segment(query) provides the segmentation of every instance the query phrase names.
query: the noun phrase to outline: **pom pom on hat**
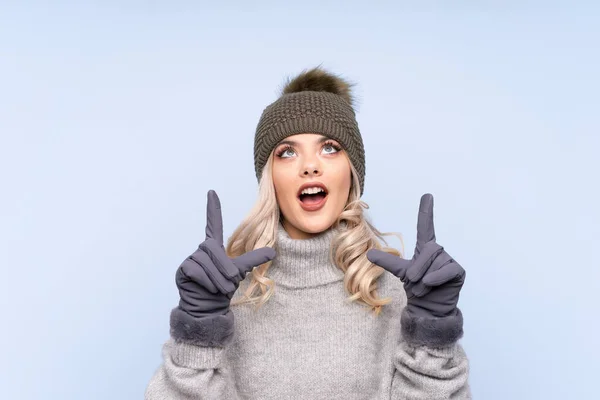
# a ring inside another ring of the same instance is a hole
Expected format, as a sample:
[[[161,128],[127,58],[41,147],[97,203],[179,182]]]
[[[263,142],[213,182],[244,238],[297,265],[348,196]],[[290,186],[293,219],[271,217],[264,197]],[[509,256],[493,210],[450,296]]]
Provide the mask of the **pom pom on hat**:
[[[305,91],[328,92],[341,96],[346,102],[352,106],[354,101],[351,91],[352,84],[338,76],[327,71],[319,67],[301,72],[299,75],[292,79],[288,78],[281,95],[285,94],[294,93]]]

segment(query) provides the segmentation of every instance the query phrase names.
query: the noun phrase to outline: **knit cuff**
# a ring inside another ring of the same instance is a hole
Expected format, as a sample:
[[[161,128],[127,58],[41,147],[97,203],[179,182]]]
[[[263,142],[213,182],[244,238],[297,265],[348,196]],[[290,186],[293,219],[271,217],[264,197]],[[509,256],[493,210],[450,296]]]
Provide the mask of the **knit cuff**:
[[[222,347],[207,347],[195,345],[184,342],[178,342],[171,338],[164,344],[163,348],[165,358],[168,355],[175,364],[179,366],[198,370],[203,369],[214,369],[221,368],[226,360],[225,352],[228,350]]]
[[[170,332],[171,336],[175,341],[202,346],[211,347],[225,347],[232,341],[234,332],[234,315],[230,309],[225,315],[214,315],[198,318],[194,317],[177,307],[172,310],[170,318]]]
[[[415,346],[425,346],[433,348],[440,348],[450,346],[456,343],[463,335],[463,317],[461,311],[457,308],[457,315],[440,318],[432,317],[419,317],[412,314],[405,308],[401,315],[401,329],[403,337],[408,344]]]

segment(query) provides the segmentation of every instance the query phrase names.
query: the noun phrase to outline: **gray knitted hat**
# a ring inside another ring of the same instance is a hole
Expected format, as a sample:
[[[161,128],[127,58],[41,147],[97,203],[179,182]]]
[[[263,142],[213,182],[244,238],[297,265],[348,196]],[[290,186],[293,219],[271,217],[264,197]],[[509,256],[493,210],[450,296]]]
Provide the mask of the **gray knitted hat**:
[[[302,133],[310,133],[321,134],[339,142],[348,155],[359,176],[361,197],[364,190],[365,162],[365,153],[362,138],[355,117],[349,83],[339,77],[317,67],[303,72],[293,79],[288,81],[282,92],[282,96],[264,109],[256,130],[254,144],[254,156],[256,177],[259,181],[267,160],[277,143],[289,136]]]

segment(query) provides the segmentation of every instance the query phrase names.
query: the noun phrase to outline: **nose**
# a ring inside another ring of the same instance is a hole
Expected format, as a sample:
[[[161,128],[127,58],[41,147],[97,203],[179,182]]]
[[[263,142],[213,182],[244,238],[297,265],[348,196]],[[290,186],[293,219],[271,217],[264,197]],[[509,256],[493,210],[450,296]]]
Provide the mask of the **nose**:
[[[312,161],[308,161],[305,166],[300,170],[302,171],[301,175],[306,176],[320,176],[322,173],[322,169],[318,162],[313,160]]]

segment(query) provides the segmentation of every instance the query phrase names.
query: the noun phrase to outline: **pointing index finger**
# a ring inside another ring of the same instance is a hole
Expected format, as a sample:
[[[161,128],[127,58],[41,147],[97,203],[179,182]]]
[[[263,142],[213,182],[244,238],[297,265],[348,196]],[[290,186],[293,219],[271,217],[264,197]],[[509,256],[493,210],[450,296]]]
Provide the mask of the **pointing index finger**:
[[[223,225],[221,208],[221,204],[218,196],[214,190],[209,190],[207,196],[207,207],[206,230],[206,239],[212,238],[218,242],[223,247]]]
[[[428,242],[436,239],[435,234],[433,218],[433,197],[431,193],[426,193],[421,197],[418,217],[417,230],[417,242],[419,245],[423,245]]]

